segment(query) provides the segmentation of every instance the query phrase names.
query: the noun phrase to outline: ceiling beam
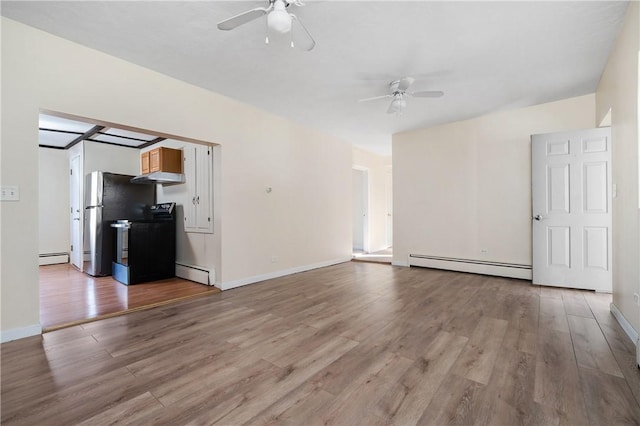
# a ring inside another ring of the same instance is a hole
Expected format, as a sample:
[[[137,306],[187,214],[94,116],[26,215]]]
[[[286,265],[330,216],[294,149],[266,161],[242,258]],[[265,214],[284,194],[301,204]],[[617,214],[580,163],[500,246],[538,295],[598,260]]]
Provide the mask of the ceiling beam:
[[[90,137],[99,132],[105,128],[104,126],[98,126],[98,125],[93,127],[93,128],[82,134],[69,143],[64,149],[68,149],[72,147],[83,140],[90,138]]]
[[[166,139],[167,138],[158,137],[154,139],[139,146],[139,147],[137,148],[142,149],[160,142]]]

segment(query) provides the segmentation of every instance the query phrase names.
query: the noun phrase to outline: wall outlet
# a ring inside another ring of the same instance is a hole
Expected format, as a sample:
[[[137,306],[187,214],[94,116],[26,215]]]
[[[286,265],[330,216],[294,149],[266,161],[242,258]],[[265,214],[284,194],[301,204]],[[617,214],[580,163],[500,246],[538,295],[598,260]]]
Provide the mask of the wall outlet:
[[[480,253],[483,254],[488,254],[488,249],[484,248],[480,250]]]
[[[16,186],[2,186],[1,189],[1,194],[0,201],[19,201],[19,188]]]
[[[272,256],[271,259],[271,263],[277,263],[278,261],[278,257],[274,256]]]
[[[638,293],[633,293],[633,296],[635,301],[638,306],[640,306],[640,294]]]

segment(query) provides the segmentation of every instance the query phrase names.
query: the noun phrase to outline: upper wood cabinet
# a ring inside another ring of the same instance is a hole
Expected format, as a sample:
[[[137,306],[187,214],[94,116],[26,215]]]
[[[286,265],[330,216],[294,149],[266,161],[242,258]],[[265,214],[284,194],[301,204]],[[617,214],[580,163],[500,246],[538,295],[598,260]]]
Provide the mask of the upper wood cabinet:
[[[161,171],[175,173],[182,173],[182,151],[178,149],[174,149],[163,147],[159,147],[143,153],[141,155],[141,173],[144,174]]]

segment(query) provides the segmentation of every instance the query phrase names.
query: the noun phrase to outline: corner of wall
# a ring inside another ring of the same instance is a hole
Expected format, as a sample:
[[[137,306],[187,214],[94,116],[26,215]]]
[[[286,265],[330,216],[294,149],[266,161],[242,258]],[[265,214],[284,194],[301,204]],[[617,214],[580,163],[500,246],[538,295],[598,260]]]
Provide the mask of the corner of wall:
[[[0,343],[5,343],[11,341],[33,336],[42,334],[42,328],[40,324],[35,324],[30,326],[7,330],[0,331]]]

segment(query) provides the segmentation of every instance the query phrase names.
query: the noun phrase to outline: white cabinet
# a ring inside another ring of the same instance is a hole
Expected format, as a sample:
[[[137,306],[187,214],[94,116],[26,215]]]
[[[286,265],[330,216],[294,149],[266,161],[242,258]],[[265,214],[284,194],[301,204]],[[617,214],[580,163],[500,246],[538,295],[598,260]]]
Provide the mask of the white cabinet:
[[[186,232],[213,233],[212,175],[213,175],[212,147],[198,145],[196,146],[188,146],[183,149],[184,157],[184,171],[186,180],[187,192],[187,197],[184,208],[184,223]]]

